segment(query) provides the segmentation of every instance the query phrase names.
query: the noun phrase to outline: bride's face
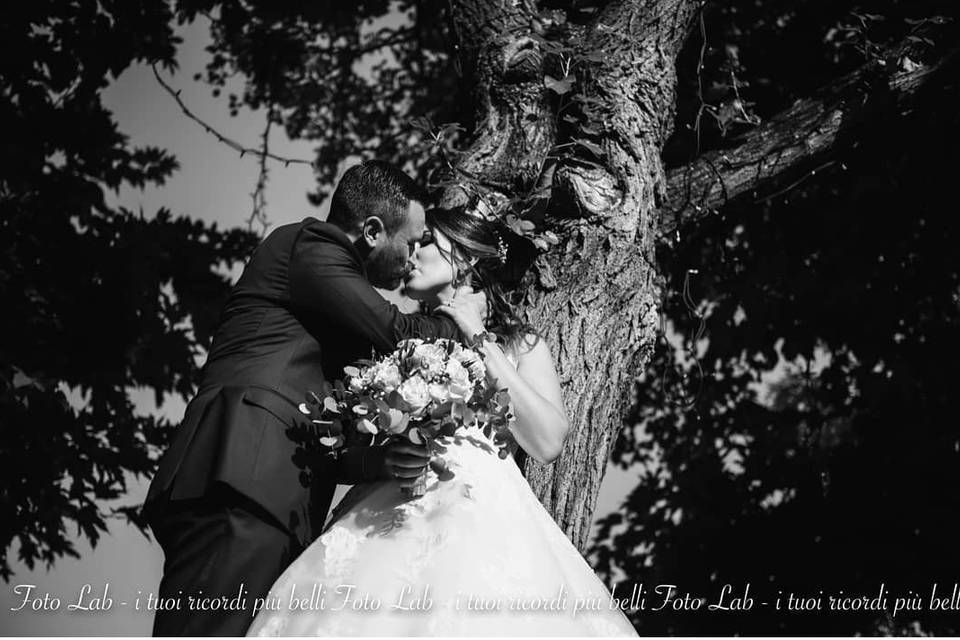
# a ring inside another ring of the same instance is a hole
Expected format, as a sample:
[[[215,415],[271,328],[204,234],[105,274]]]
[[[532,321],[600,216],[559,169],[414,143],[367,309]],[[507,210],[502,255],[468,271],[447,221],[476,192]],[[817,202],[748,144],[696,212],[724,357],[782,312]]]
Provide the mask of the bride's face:
[[[456,269],[453,256],[453,248],[450,239],[439,231],[429,229],[411,259],[413,268],[405,278],[403,293],[411,298],[421,300],[434,297],[452,284],[456,277]]]

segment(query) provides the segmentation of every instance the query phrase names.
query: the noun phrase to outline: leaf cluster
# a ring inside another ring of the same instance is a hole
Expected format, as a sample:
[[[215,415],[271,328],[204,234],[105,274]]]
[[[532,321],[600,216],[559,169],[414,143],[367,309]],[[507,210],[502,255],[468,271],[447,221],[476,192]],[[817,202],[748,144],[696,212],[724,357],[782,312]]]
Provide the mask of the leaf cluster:
[[[163,183],[177,167],[176,159],[160,148],[132,146],[100,98],[104,87],[132,64],[151,61],[172,67],[177,40],[172,31],[173,13],[166,2],[30,2],[6,9],[0,36],[10,52],[0,63],[0,115],[6,126],[0,153],[0,370],[0,540],[4,550],[0,576],[10,578],[12,549],[27,566],[75,554],[73,528],[95,545],[110,516],[129,517],[142,526],[135,506],[116,504],[125,494],[129,478],[151,474],[171,426],[165,421],[136,411],[129,392],[137,388],[152,392],[159,406],[166,394],[191,395],[198,364],[230,284],[221,271],[247,256],[255,240],[247,233],[220,230],[161,210],[150,216],[110,205],[107,191]]]
[[[951,208],[955,150],[960,139],[956,85],[934,83],[909,113],[878,119],[837,163],[778,198],[733,204],[676,245],[662,245],[660,258],[666,277],[663,338],[650,365],[637,382],[637,406],[614,453],[614,462],[641,474],[621,511],[601,521],[592,555],[602,573],[652,584],[672,582],[693,593],[718,594],[723,583],[750,584],[759,600],[792,593],[875,594],[881,583],[897,594],[928,593],[933,582],[950,583],[960,566],[957,540],[960,437],[955,416],[955,354],[960,352],[960,264],[956,250],[960,229]],[[889,620],[868,611],[786,614],[757,606],[755,611],[729,616],[670,613],[636,617],[639,630],[653,634],[844,635],[855,633],[957,633],[956,621],[947,614],[925,611]]]

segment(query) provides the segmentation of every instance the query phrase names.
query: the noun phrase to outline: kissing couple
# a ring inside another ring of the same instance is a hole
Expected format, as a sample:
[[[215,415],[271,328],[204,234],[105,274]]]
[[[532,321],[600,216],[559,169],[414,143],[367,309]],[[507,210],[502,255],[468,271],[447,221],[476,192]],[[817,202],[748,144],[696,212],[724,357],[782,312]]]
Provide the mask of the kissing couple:
[[[371,160],[347,170],[334,192],[327,221],[312,218],[277,228],[256,248],[226,303],[202,373],[201,382],[151,484],[143,511],[165,555],[159,600],[181,604],[156,611],[154,635],[430,636],[435,635],[637,635],[625,615],[610,602],[608,590],[536,498],[521,472],[523,455],[546,463],[559,456],[569,427],[549,345],[515,312],[503,292],[533,253],[527,241],[469,208],[424,210],[425,196],[412,178],[390,164]],[[481,351],[488,379],[509,391],[515,418],[509,428],[512,455],[502,457],[482,429],[461,426],[440,455],[402,437],[379,446],[348,445],[304,472],[291,431],[306,418],[297,408],[307,393],[343,377],[343,368],[372,353],[391,353],[400,341],[415,338],[460,340]],[[394,289],[402,283],[404,295],[419,302],[421,313],[404,314],[373,289]],[[196,611],[185,604],[190,597],[223,603],[240,595],[243,608],[212,605]],[[336,484],[354,485],[325,523]],[[439,478],[430,457],[442,455],[449,477]],[[426,491],[415,497],[398,489],[425,480]],[[574,612],[575,605],[590,600],[601,605]]]

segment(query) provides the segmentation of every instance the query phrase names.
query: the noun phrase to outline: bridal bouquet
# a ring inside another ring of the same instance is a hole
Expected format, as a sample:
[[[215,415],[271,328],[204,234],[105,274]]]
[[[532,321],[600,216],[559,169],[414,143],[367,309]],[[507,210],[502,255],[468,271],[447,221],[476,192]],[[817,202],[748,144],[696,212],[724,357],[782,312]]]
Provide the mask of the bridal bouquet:
[[[346,380],[325,385],[322,396],[311,392],[299,410],[311,418],[320,445],[328,452],[335,452],[347,443],[365,437],[374,444],[384,444],[392,438],[405,438],[416,444],[426,444],[430,452],[444,452],[443,437],[452,435],[462,426],[477,426],[498,445],[500,458],[508,456],[508,427],[512,418],[509,394],[486,381],[486,370],[481,354],[455,341],[441,338],[429,340],[413,339],[402,341],[394,351],[376,360],[364,360],[344,369]],[[445,475],[443,459],[436,459],[430,464],[442,479]],[[425,475],[421,477],[411,493],[420,496],[425,489]]]

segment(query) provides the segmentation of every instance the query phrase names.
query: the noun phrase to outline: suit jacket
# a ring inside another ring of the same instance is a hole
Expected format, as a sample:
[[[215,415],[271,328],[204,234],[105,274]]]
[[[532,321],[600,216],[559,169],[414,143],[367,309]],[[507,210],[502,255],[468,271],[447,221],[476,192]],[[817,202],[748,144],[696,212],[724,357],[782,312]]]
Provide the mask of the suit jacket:
[[[225,483],[264,507],[278,522],[306,546],[320,532],[337,483],[352,484],[375,479],[378,468],[377,452],[368,447],[349,447],[313,469],[313,481],[304,486],[302,469],[293,459],[297,447],[287,430],[307,420],[297,408],[308,390],[319,391],[325,379],[341,378],[343,366],[370,355],[371,348],[390,352],[399,340],[410,337],[458,337],[456,325],[448,318],[402,313],[378,294],[366,280],[361,257],[344,232],[335,226],[309,217],[302,222],[277,228],[258,246],[228,298],[202,374],[199,391],[187,407],[183,420],[160,462],[144,507],[149,521],[161,516],[169,501],[202,497],[216,483]]]

